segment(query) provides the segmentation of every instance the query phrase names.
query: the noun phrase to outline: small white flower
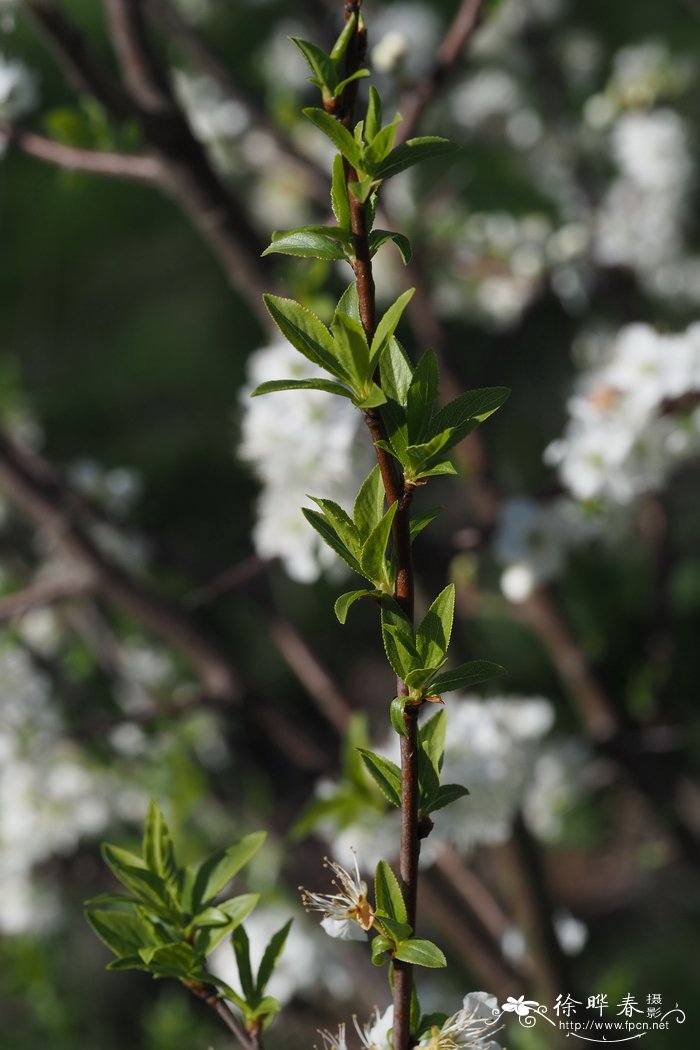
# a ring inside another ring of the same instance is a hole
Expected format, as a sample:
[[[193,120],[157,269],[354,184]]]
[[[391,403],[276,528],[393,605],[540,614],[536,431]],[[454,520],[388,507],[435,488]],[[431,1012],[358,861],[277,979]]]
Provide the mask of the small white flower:
[[[302,901],[307,911],[315,910],[323,913],[324,917],[321,924],[329,936],[340,939],[350,939],[365,940],[367,932],[374,924],[374,912],[367,898],[367,884],[360,876],[358,862],[355,856],[354,870],[352,874],[336,862],[326,859],[324,866],[330,868],[337,878],[331,881],[338,891],[334,894],[322,894],[309,891],[300,886]]]
[[[435,1025],[430,1035],[419,1044],[431,1050],[497,1050],[502,1048],[491,1038],[502,1026],[496,1027],[500,1014],[496,997],[485,992],[472,992],[464,997],[462,1008],[447,1019],[440,1029]]]

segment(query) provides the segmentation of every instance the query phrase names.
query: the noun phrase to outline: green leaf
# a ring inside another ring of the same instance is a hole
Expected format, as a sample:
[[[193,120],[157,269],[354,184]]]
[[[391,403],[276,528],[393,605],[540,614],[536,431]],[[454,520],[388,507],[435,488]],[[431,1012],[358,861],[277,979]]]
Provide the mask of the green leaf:
[[[363,575],[361,567],[358,561],[352,553],[338,537],[334,530],[323,515],[317,511],[302,506],[302,513],[307,520],[329,546],[359,575]]]
[[[383,934],[388,936],[396,946],[410,937],[413,931],[411,926],[407,923],[397,921],[389,917],[381,916],[378,920],[377,925]]]
[[[387,158],[375,169],[374,174],[376,178],[387,179],[425,160],[455,152],[458,147],[453,143],[446,139],[438,137],[421,137],[408,140],[393,149]]]
[[[437,695],[455,690],[462,689],[500,676],[506,673],[505,668],[495,663],[481,660],[476,660],[465,663],[450,671],[445,672],[437,676],[431,684],[431,690]]]
[[[340,229],[345,231],[350,229],[350,207],[348,198],[344,164],[341,154],[336,154],[333,162],[331,192],[331,199],[332,209]]]
[[[390,241],[394,242],[398,250],[405,265],[408,265],[412,257],[412,248],[409,239],[404,235],[400,233],[381,229],[376,229],[369,234],[369,247],[372,258],[384,244]]]
[[[366,336],[362,325],[349,316],[336,309],[331,327],[331,331],[334,341],[336,355],[346,373],[352,377],[354,389],[357,395],[372,379],[372,371],[369,366],[370,360],[370,354]]]
[[[433,943],[427,940],[411,938],[400,945],[395,954],[395,959],[416,965],[432,968],[441,968],[446,966],[446,959],[441,950]]]
[[[373,191],[375,184],[375,180],[371,175],[358,181],[352,181],[348,183],[348,187],[353,196],[361,203],[365,204]]]
[[[188,880],[191,886],[192,911],[196,912],[215,898],[238,872],[246,865],[259,850],[266,837],[266,832],[256,832],[245,836],[237,843],[227,848],[218,851],[187,872]]]
[[[202,926],[197,932],[195,942],[197,949],[204,955],[208,955],[221,941],[235,930],[255,908],[259,900],[259,894],[252,893],[241,895],[228,901],[224,902],[214,909],[205,909],[204,914],[223,914],[226,922],[212,926]],[[192,926],[197,927],[201,926],[199,914],[193,921]]]
[[[354,502],[353,513],[353,519],[360,537],[363,542],[382,519],[384,515],[385,492],[379,466],[375,465],[363,483]]]
[[[250,958],[249,941],[247,934],[243,926],[239,926],[234,932],[232,939],[232,944],[237,964],[239,978],[244,997],[247,1003],[254,1005],[256,998],[256,986],[253,980]]]
[[[430,809],[425,812],[434,812],[469,794],[468,789],[458,784],[445,784],[440,786],[436,795],[430,805]]]
[[[388,126],[382,127],[372,139],[367,133],[368,146],[365,151],[364,158],[365,169],[376,177],[379,170],[391,151],[395,138],[397,125],[402,118],[397,114],[393,121]]]
[[[435,667],[419,667],[412,670],[406,675],[405,682],[408,687],[412,690],[423,690],[423,688],[435,673]]]
[[[175,902],[163,878],[146,868],[141,859],[134,854],[115,846],[105,843],[102,847],[102,854],[105,861],[119,881],[140,901],[162,917],[172,918],[175,913]]]
[[[406,354],[396,338],[389,340],[389,344],[380,361],[380,367],[381,385],[388,397],[401,406],[405,406],[408,392],[413,378],[413,370]]]
[[[357,287],[354,281],[347,286],[340,299],[336,308],[336,312],[343,313],[359,323],[360,322],[359,301]]]
[[[393,727],[399,735],[404,736],[408,735],[404,719],[404,711],[408,697],[406,696],[399,696],[392,699],[390,707],[390,720]]]
[[[436,507],[430,509],[422,514],[411,518],[410,523],[410,536],[411,542],[436,518],[443,508],[441,507]]]
[[[337,618],[341,624],[345,624],[349,610],[355,602],[364,597],[381,597],[381,592],[369,589],[361,589],[353,591],[346,592],[337,599],[334,605],[334,610]]]
[[[345,54],[356,28],[357,22],[357,15],[354,11],[345,23],[342,30],[339,35],[334,44],[330,54],[331,59],[338,69],[340,61]]]
[[[431,605],[426,615],[416,631],[416,647],[421,658],[423,666],[436,668],[445,658],[451,635],[454,614],[455,594],[455,586],[451,583],[442,591]]]
[[[419,812],[428,813],[432,810],[432,805],[438,794],[440,786],[439,774],[434,765],[431,757],[421,745],[418,752],[419,802]]]
[[[241,1011],[245,1013],[247,1004],[243,998],[222,979],[211,973],[207,972],[205,976],[207,980],[202,983],[208,983],[222,991],[226,999],[234,1003]]]
[[[373,372],[394,334],[403,313],[416,290],[412,288],[401,294],[383,315],[377,327],[372,342],[370,353],[369,369]]]
[[[270,996],[266,996],[258,1002],[253,1011],[249,1011],[250,1020],[256,1021],[262,1018],[267,1019],[264,1028],[268,1027],[275,1015],[282,1011],[282,1006],[277,998]]]
[[[371,942],[371,960],[373,964],[378,966],[383,965],[386,960],[384,957],[385,953],[393,951],[394,943],[390,940],[382,935],[376,935]]]
[[[341,94],[347,85],[356,80],[363,78],[370,77],[371,75],[370,70],[366,68],[363,68],[356,71],[346,78],[342,80],[336,85],[334,93],[336,97]]]
[[[445,747],[447,719],[444,711],[439,711],[419,728],[419,738],[421,745],[431,761],[437,773],[441,772]]]
[[[503,405],[510,395],[510,390],[505,387],[493,387],[473,390],[461,395],[438,411],[433,418],[432,424],[435,433],[451,428],[461,428],[469,424],[473,421],[481,422],[487,418]]]
[[[261,961],[256,980],[256,990],[259,995],[263,993],[271,977],[278,958],[282,954],[293,920],[292,918],[273,935],[266,948]]]
[[[360,538],[354,522],[343,508],[333,500],[313,497],[309,497],[317,504],[326,519],[340,540],[354,556],[360,552]]]
[[[88,922],[99,938],[118,956],[130,956],[138,953],[141,948],[149,946],[157,946],[159,942],[151,925],[137,915],[121,911],[99,910],[88,910],[85,914]]]
[[[388,509],[380,521],[372,531],[362,547],[360,562],[363,574],[374,583],[379,585],[383,583],[391,587],[392,582],[387,565],[386,550],[398,504],[396,501]]]
[[[164,815],[154,801],[151,801],[146,820],[142,848],[142,856],[150,870],[167,881],[174,882],[177,876],[177,868],[172,841]]]
[[[423,441],[430,434],[433,406],[438,393],[439,376],[438,371],[437,357],[433,351],[427,350],[422,356],[417,365],[407,395],[406,406],[410,444],[417,444]]]
[[[410,474],[407,471],[406,480],[415,482],[433,476],[455,475],[457,471],[452,463],[448,460],[438,463],[428,468],[423,468]]]
[[[370,86],[367,112],[364,125],[367,141],[371,142],[381,129],[382,117],[382,106],[381,99],[377,90],[372,86]]]
[[[295,301],[268,294],[262,297],[274,322],[288,341],[305,357],[340,379],[348,381],[349,377],[340,367],[335,357],[335,348],[331,334],[316,315]]]
[[[416,667],[420,666],[420,660],[416,649],[412,625],[393,598],[385,596],[382,601],[382,634],[387,658],[392,668],[399,677],[405,680],[406,675]]]
[[[367,395],[360,400],[355,401],[357,407],[361,409],[368,409],[378,407],[386,403],[386,396],[379,386],[372,383],[370,391]]]
[[[305,57],[314,76],[313,81],[322,91],[324,98],[333,97],[335,93],[334,89],[337,81],[337,72],[335,64],[325,52],[313,43],[293,36],[289,38],[297,47]]]
[[[135,954],[130,956],[125,956],[113,959],[105,968],[110,971],[125,971],[134,969],[146,972],[149,972],[149,968],[139,955]]]
[[[260,385],[250,394],[251,398],[271,393],[283,391],[306,389],[318,390],[352,399],[353,395],[352,391],[346,387],[330,380],[316,379],[308,380],[288,380],[268,381]]]
[[[368,771],[388,801],[397,808],[401,808],[401,772],[397,765],[365,748],[357,748]]]
[[[199,961],[197,955],[191,945],[183,943],[161,946],[155,949],[143,948],[138,953],[144,960],[150,972],[159,977],[172,977],[180,979],[190,978],[198,967]]]
[[[375,904],[377,912],[404,925],[408,920],[406,907],[398,879],[386,861],[380,860],[377,865],[375,876]]]
[[[270,245],[261,254],[265,256],[276,253],[305,258],[315,258],[327,261],[334,261],[346,259],[345,250],[336,237],[332,236],[328,233],[301,228],[295,230],[274,232]]]
[[[454,434],[454,430],[447,430],[437,434],[428,441],[417,444],[411,444],[407,446],[406,452],[409,460],[415,469],[421,469],[423,465],[428,465],[431,460],[442,450],[451,443],[451,439]]]
[[[358,173],[362,170],[362,156],[360,148],[352,134],[338,121],[324,110],[317,108],[307,108],[302,111],[306,117],[329,138]]]

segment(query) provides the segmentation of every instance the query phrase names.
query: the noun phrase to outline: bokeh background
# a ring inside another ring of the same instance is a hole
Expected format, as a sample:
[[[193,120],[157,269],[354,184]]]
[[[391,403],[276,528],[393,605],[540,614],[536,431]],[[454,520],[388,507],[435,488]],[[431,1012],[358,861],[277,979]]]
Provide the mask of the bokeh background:
[[[257,259],[272,230],[327,219],[325,144],[299,111],[315,99],[289,34],[331,42],[343,4],[199,0],[147,4],[155,45],[191,127],[246,227],[238,276],[227,272],[180,205],[157,186],[68,171],[28,156],[17,126],[72,148],[146,154],[149,140],[134,120],[117,127],[95,100],[73,90],[24,3],[0,0],[0,617],[0,1011],[7,1050],[225,1047],[229,1036],[177,985],[103,971],[109,955],[82,919],[82,901],[113,885],[99,855],[100,840],[135,844],[150,797],[157,799],[171,821],[183,862],[263,826],[269,840],[247,879],[263,900],[246,925],[256,945],[293,914],[296,919],[275,989],[287,1008],[268,1036],[269,1047],[311,1047],[316,1030],[390,1001],[360,946],[332,942],[300,908],[296,885],[324,889],[323,853],[347,862],[353,845],[367,873],[397,838],[396,821],[359,766],[353,747],[368,741],[391,752],[385,707],[393,692],[371,608],[356,607],[342,629],[330,612],[336,594],[353,586],[320,548],[298,509],[308,493],[349,502],[372,460],[361,422],[323,394],[281,395],[249,402],[247,390],[300,364],[266,327],[250,287],[283,288],[327,318],[349,275],[328,263]],[[421,118],[421,131],[450,135],[463,147],[453,160],[419,168],[386,186],[384,222],[412,238],[416,262],[407,271],[390,245],[376,257],[377,290],[385,305],[409,283],[420,289],[401,335],[411,354],[435,346],[447,391],[502,384],[514,389],[508,404],[457,452],[458,479],[430,485],[419,505],[445,509],[415,547],[420,604],[453,579],[459,592],[454,657],[500,661],[509,673],[475,695],[449,698],[447,769],[472,795],[440,814],[424,850],[421,930],[445,946],[450,967],[423,980],[425,1005],[452,1011],[472,988],[539,1000],[607,994],[612,1017],[629,993],[646,1016],[651,994],[686,1010],[686,1023],[645,1037],[655,1050],[697,1045],[700,825],[698,700],[700,609],[700,250],[697,221],[700,4],[555,0],[492,3]],[[459,4],[367,1],[370,54],[387,112],[410,105]],[[108,76],[119,76],[101,4],[72,0],[61,9],[82,27]],[[514,1026],[506,1042],[517,1049],[551,1045],[543,1032]]]

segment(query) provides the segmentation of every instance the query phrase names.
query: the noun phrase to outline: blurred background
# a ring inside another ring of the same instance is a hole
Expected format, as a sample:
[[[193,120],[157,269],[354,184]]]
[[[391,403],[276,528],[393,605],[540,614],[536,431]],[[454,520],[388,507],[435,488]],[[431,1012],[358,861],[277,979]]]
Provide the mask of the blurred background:
[[[359,765],[354,747],[365,744],[393,753],[385,708],[393,693],[372,607],[356,606],[342,628],[330,608],[348,581],[299,512],[309,493],[348,503],[371,465],[371,447],[352,409],[316,392],[248,400],[251,387],[299,368],[301,359],[266,327],[258,293],[282,289],[327,318],[351,273],[332,263],[260,258],[272,230],[328,220],[329,151],[299,109],[316,101],[290,33],[330,46],[340,26],[340,2],[149,0],[143,6],[161,78],[148,90],[114,46],[102,4],[0,0],[0,1012],[6,1050],[225,1048],[230,1036],[175,984],[103,970],[110,956],[82,919],[82,900],[114,887],[98,843],[136,844],[150,797],[167,812],[183,863],[263,826],[269,841],[238,886],[263,893],[245,928],[256,947],[293,914],[294,928],[272,990],[287,1006],[266,1039],[269,1047],[312,1047],[318,1030],[390,1002],[363,949],[331,940],[301,908],[295,886],[325,890],[324,852],[347,864],[354,846],[366,874],[399,836],[397,819]],[[422,979],[424,1008],[456,1010],[471,989],[547,1002],[606,994],[612,1018],[628,994],[642,1012],[681,1006],[687,1022],[647,1037],[654,1050],[698,1045],[700,802],[698,789],[700,636],[700,253],[697,203],[700,11],[697,0],[624,4],[546,0],[476,4],[367,1],[370,60],[390,118],[395,107],[423,133],[447,134],[463,147],[455,157],[400,175],[383,190],[381,225],[409,235],[415,259],[407,268],[391,244],[375,258],[379,299],[385,305],[409,284],[418,289],[401,335],[410,353],[436,348],[446,395],[487,384],[513,387],[510,402],[457,450],[458,480],[431,483],[416,504],[444,510],[414,548],[421,608],[451,579],[459,597],[452,657],[498,661],[509,673],[475,694],[449,697],[446,779],[466,784],[472,794],[440,814],[423,850],[420,932],[444,946],[450,966]],[[95,62],[82,61],[66,75],[66,25],[79,25]],[[513,1025],[506,1043],[524,1050],[553,1045],[547,1032]],[[235,983],[233,956],[225,945],[216,964]]]

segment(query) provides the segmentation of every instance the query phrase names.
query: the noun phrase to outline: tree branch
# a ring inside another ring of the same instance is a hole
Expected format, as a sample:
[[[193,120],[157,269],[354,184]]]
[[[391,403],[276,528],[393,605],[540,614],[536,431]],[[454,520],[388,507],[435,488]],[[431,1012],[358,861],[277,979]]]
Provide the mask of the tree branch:
[[[119,154],[73,147],[0,120],[0,136],[5,138],[24,153],[64,170],[94,174],[115,178],[153,183],[157,183],[162,176],[161,166],[155,158],[141,154]]]
[[[454,19],[440,45],[431,69],[402,100],[400,108],[403,118],[397,129],[397,144],[411,137],[415,131],[424,111],[452,72],[462,56],[467,43],[480,24],[485,0],[462,0]]]
[[[215,645],[201,635],[189,619],[103,554],[71,512],[68,495],[55,480],[48,481],[52,469],[33,453],[29,454],[7,432],[0,430],[0,485],[9,497],[38,528],[49,531],[66,554],[77,561],[109,601],[128,614],[136,618],[169,644],[183,653],[197,670],[207,691],[212,697],[238,699],[242,693],[235,669]]]
[[[53,575],[40,580],[15,593],[0,598],[0,621],[8,620],[37,608],[41,608],[83,595],[93,589],[89,576],[76,573],[71,575]]]

